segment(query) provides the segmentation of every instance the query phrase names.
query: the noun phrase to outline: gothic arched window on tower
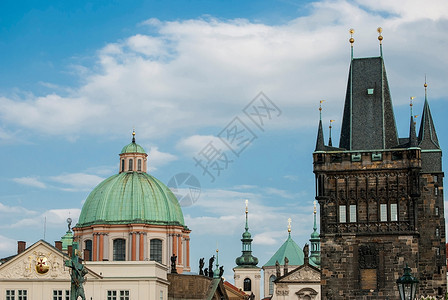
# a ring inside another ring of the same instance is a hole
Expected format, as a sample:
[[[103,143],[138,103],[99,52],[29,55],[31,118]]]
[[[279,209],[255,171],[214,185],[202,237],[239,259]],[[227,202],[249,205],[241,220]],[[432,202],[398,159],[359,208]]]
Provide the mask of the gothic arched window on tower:
[[[349,207],[350,218],[350,222],[356,222],[357,220],[357,206],[355,204],[351,204]]]
[[[251,291],[251,279],[249,278],[245,278],[244,281],[244,285],[243,287],[244,291]]]
[[[276,276],[275,275],[271,275],[269,278],[269,295],[273,295],[274,291],[274,281],[276,280]]]
[[[151,239],[150,242],[150,259],[151,261],[155,261],[161,263],[162,263],[162,240],[158,239]]]
[[[85,250],[88,250],[89,252],[89,253],[88,257],[84,257],[85,260],[90,261],[92,260],[92,240],[86,240],[85,243]]]
[[[126,255],[126,240],[124,239],[115,239],[113,242],[113,260],[116,261],[125,261]]]
[[[128,167],[129,171],[131,171],[133,170],[133,159],[129,159],[129,169]]]

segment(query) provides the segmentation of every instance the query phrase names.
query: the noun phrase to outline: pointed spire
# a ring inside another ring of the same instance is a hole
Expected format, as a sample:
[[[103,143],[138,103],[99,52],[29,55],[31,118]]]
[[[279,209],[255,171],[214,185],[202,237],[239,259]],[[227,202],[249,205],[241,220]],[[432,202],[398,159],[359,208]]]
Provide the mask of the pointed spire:
[[[378,26],[377,31],[379,35],[378,38],[380,45],[380,57],[383,57],[382,44],[383,37],[381,33],[382,33],[382,29],[383,28],[379,27]]]
[[[410,97],[410,115],[411,113],[410,122],[409,141],[409,147],[416,147],[418,146],[418,142],[415,129],[415,124],[413,114],[413,99],[416,97]]]
[[[426,77],[424,86],[425,88],[425,100],[422,115],[419,133],[418,138],[418,146],[424,149],[440,149],[440,148],[437,136],[432,117],[427,97],[427,88]]]
[[[336,121],[334,120],[330,120],[329,131],[329,141],[328,146],[332,147],[332,137],[331,132],[332,126],[332,122]]]
[[[245,231],[242,235],[242,255],[235,260],[235,261],[238,266],[251,268],[256,266],[258,263],[258,258],[252,256],[251,244],[252,240],[251,235],[249,231],[248,220],[248,201],[246,198],[245,204],[246,202],[245,219]]]
[[[310,239],[311,247],[310,259],[315,265],[320,266],[320,236],[318,232],[317,233],[317,228],[316,213],[317,215],[316,201],[314,201],[314,219],[313,232]]]
[[[350,37],[349,41],[351,45],[351,60],[353,60],[353,48],[354,40],[353,35],[355,31],[352,27],[349,31],[350,35]]]
[[[289,237],[291,233],[291,220],[292,222],[291,218],[288,218],[288,233]]]
[[[324,139],[322,124],[322,103],[326,100],[320,100],[319,109],[320,116],[318,130],[316,145],[315,151],[323,151],[325,150]]]

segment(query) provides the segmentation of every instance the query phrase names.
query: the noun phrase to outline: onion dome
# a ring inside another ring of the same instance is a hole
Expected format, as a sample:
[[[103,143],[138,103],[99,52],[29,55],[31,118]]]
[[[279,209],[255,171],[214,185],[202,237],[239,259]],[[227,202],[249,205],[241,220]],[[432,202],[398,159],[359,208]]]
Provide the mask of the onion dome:
[[[248,200],[246,200],[246,212],[245,210],[246,216],[245,231],[242,235],[242,255],[235,260],[237,267],[235,268],[258,268],[257,266],[258,262],[258,258],[253,256],[252,253],[251,248],[251,244],[252,240],[248,225]]]
[[[138,223],[160,225],[185,226],[182,212],[176,197],[168,187],[156,178],[146,173],[146,167],[147,155],[143,147],[135,143],[135,132],[133,132],[133,138],[131,143],[124,147],[120,155],[120,168],[119,173],[106,179],[97,186],[90,194],[87,198],[84,204],[76,228],[103,224],[133,224]]]

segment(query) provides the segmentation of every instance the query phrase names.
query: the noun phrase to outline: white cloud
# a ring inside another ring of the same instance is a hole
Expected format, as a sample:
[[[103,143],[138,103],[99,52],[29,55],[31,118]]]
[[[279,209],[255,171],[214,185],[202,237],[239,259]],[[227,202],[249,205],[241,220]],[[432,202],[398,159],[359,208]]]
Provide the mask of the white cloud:
[[[70,191],[90,191],[97,185],[105,179],[101,177],[96,175],[82,173],[68,173],[50,177],[52,181],[66,185],[67,187],[62,187],[63,190]]]
[[[4,213],[9,215],[12,214],[30,215],[37,214],[37,212],[29,210],[23,207],[15,206],[9,206],[5,205],[0,202],[0,213]]]
[[[3,253],[14,253],[14,248],[17,247],[17,242],[14,240],[6,237],[2,235],[0,235],[0,252]]]
[[[182,139],[178,142],[177,147],[179,150],[183,151],[185,155],[189,155],[194,156],[201,152],[210,142],[218,149],[223,149],[224,144],[222,142],[218,137],[210,135],[194,135],[186,138]]]
[[[29,228],[42,227],[45,221],[47,227],[59,227],[66,224],[66,220],[69,216],[73,220],[72,227],[76,224],[80,214],[81,210],[78,208],[71,208],[67,209],[51,209],[43,213],[38,217],[28,218],[24,218],[14,223],[7,225],[1,226],[4,228]]]
[[[154,146],[150,148],[150,152],[148,154],[148,167],[149,171],[152,171],[157,170],[158,167],[165,165],[173,161],[177,160],[177,157],[174,155],[166,152],[162,152],[158,150],[158,147]]]
[[[12,180],[17,183],[24,185],[32,186],[33,187],[42,188],[42,189],[46,188],[46,184],[39,180],[38,178],[34,177],[22,177],[18,178],[13,178]]]
[[[285,112],[274,126],[285,128],[301,126],[315,126],[317,99],[327,99],[325,114],[332,118],[332,114],[340,114],[337,109],[346,94],[344,89],[349,59],[348,27],[355,27],[355,56],[379,55],[376,29],[380,24],[384,29],[384,55],[388,63],[388,71],[396,104],[405,102],[409,94],[424,94],[419,84],[425,72],[431,71],[431,95],[436,98],[443,96],[448,62],[446,31],[448,9],[442,0],[428,2],[404,1],[339,1],[313,2],[310,6],[310,13],[280,25],[263,25],[240,19],[230,20],[205,19],[165,22],[153,19],[143,22],[141,28],[152,26],[153,35],[140,33],[107,45],[99,51],[96,66],[81,72],[84,84],[68,92],[68,96],[58,95],[60,87],[55,87],[55,93],[39,97],[28,95],[12,98],[0,97],[0,115],[4,124],[40,133],[76,137],[79,133],[102,134],[106,133],[123,134],[126,129],[136,125],[144,137],[158,138],[172,132],[190,132],[209,126],[222,129],[261,89]]]

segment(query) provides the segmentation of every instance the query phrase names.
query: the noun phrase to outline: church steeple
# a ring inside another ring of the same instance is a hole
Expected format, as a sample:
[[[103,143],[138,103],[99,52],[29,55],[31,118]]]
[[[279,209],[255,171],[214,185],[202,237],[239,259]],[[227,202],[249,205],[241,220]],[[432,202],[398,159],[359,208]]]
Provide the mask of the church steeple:
[[[440,149],[440,148],[437,136],[432,117],[427,97],[427,84],[426,81],[424,85],[425,89],[425,100],[422,115],[421,122],[418,139],[418,143],[419,147],[426,150],[429,149]]]
[[[324,139],[322,123],[322,103],[326,100],[320,100],[319,111],[319,118],[320,116],[319,122],[317,138],[316,144],[315,151],[324,151],[325,149]]]
[[[411,115],[410,120],[409,142],[409,147],[416,147],[418,146],[418,142],[415,129],[415,123],[413,113],[413,109],[412,111],[413,106],[412,99],[413,101],[414,97],[411,97],[410,100],[410,111]]]
[[[311,245],[311,253],[310,257],[311,261],[315,263],[318,266],[320,266],[320,236],[317,230],[316,213],[317,215],[316,201],[314,201],[314,221],[313,232],[311,235],[310,241]]]
[[[349,150],[367,150],[390,149],[398,145],[398,137],[393,110],[384,61],[382,55],[382,43],[380,57],[358,58],[352,58],[350,68],[343,117],[339,147]]]
[[[246,216],[245,227],[245,231],[242,235],[242,255],[235,260],[236,264],[240,267],[247,268],[257,268],[258,260],[258,258],[257,258],[252,255],[251,244],[252,240],[251,235],[249,231],[248,220],[248,200],[245,201],[246,205],[245,216]]]

